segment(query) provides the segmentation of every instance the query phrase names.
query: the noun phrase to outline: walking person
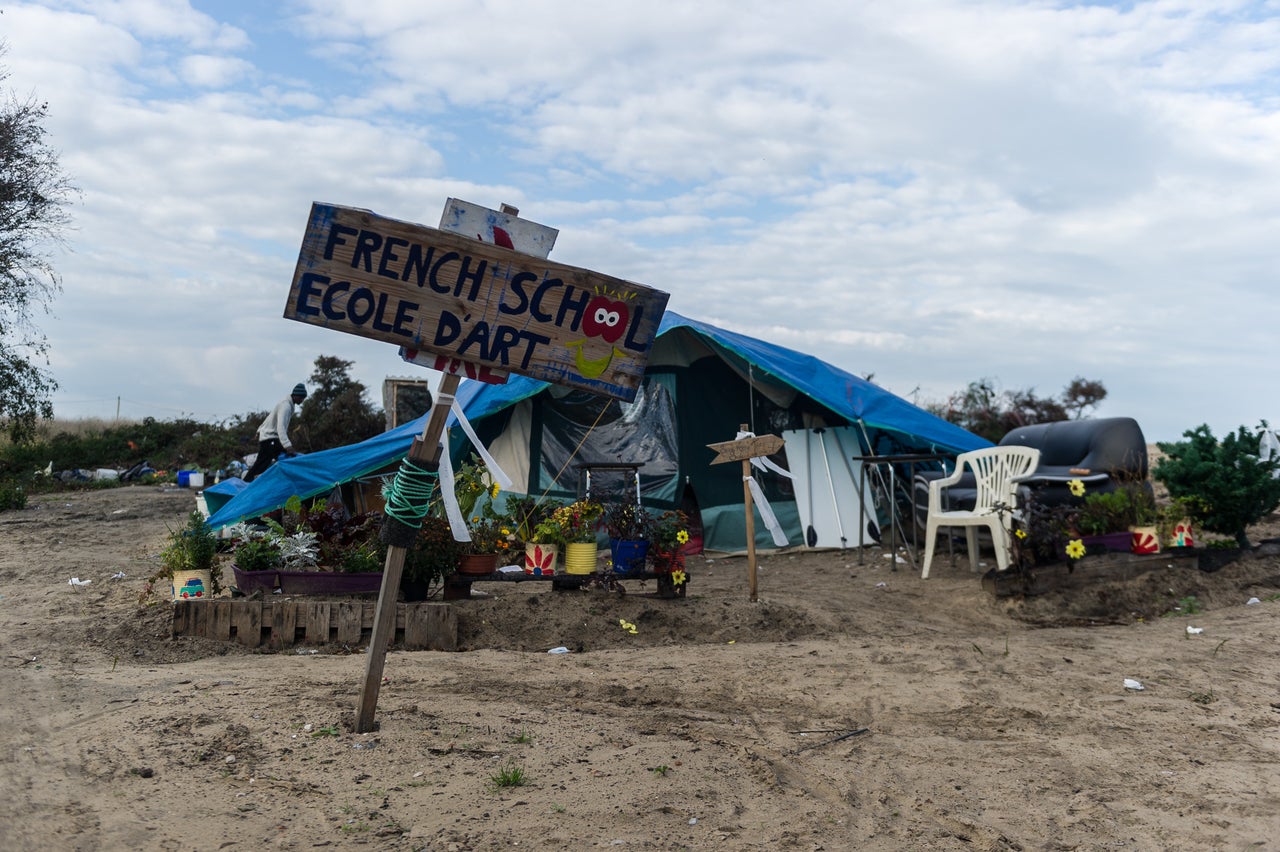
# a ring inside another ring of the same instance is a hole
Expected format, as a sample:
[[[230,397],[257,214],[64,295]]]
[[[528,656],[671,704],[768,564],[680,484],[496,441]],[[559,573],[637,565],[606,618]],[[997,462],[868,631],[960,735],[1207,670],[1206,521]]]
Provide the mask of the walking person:
[[[257,431],[260,443],[257,457],[252,466],[245,476],[245,482],[251,482],[277,460],[280,455],[292,456],[296,454],[288,434],[295,406],[301,404],[308,394],[303,383],[297,383],[289,396],[278,403],[259,427]]]

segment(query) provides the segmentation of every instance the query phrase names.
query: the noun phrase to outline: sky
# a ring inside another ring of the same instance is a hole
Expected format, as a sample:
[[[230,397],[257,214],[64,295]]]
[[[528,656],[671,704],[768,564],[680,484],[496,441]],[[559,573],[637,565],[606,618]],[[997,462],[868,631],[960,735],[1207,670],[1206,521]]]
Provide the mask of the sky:
[[[50,340],[56,416],[219,420],[271,408],[326,355],[345,358],[379,407],[385,377],[429,378],[386,344],[283,318],[310,204],[322,201],[434,226],[450,196],[497,209],[503,203],[560,232],[551,259],[670,292],[670,310],[815,355],[919,404],[940,401],[975,380],[1056,397],[1075,376],[1103,382],[1109,393],[1096,415],[1136,417],[1149,441],[1170,441],[1202,423],[1221,433],[1280,419],[1275,377],[1280,361],[1280,302],[1273,293],[1280,266],[1280,3],[1199,0],[1116,3],[798,0],[647,0],[459,0],[413,3],[396,0],[53,0],[0,3],[5,89],[48,102],[47,139],[77,188],[64,245],[48,247],[64,288],[36,323]]]

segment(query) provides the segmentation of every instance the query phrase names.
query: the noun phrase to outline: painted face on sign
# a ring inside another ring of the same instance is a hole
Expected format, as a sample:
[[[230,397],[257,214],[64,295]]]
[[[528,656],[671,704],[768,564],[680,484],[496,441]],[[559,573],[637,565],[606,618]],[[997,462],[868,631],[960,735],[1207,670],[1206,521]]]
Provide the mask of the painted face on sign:
[[[629,317],[629,310],[626,303],[597,296],[588,303],[582,323],[583,331],[588,337],[600,337],[612,344],[617,342],[626,329]]]

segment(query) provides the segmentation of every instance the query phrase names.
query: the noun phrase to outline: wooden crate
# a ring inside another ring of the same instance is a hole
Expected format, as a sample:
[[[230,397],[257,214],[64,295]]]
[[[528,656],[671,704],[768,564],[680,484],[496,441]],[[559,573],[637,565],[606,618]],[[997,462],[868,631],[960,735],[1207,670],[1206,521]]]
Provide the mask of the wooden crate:
[[[353,646],[369,643],[376,611],[376,601],[328,600],[321,601],[212,599],[174,601],[172,636],[195,636],[222,641],[235,641],[248,647],[265,647],[278,650],[289,648],[297,644],[320,645],[339,644]],[[451,606],[435,603],[397,603],[396,622],[389,646],[409,650],[457,651],[457,613]]]

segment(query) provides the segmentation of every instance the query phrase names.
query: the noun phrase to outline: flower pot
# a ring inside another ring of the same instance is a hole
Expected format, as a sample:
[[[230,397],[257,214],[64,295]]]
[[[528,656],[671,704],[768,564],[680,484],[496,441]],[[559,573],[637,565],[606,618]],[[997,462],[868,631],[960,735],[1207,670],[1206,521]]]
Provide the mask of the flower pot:
[[[653,570],[657,574],[662,575],[669,574],[676,570],[683,570],[685,563],[685,551],[682,546],[673,551],[667,551],[655,550],[652,555]]]
[[[467,554],[460,559],[457,571],[458,574],[469,576],[487,576],[493,573],[497,569],[498,554]]]
[[[649,544],[648,540],[610,539],[610,547],[614,573],[620,576],[632,576],[643,572],[646,566]]]
[[[1178,521],[1168,533],[1163,544],[1168,547],[1194,547],[1195,543],[1190,519],[1185,518]]]
[[[551,576],[555,574],[559,555],[559,546],[554,544],[534,543],[526,543],[524,567],[525,573],[535,576]]]
[[[188,600],[201,600],[206,599],[211,595],[209,591],[212,579],[210,570],[197,570],[193,571],[175,571],[172,580],[171,591],[173,601]]]
[[[429,598],[433,584],[430,579],[408,578],[401,576],[400,587],[404,601],[409,602],[425,601]]]
[[[1087,536],[1082,536],[1081,540],[1089,552],[1131,552],[1134,537],[1131,532],[1126,531]]]
[[[596,568],[597,552],[598,548],[596,542],[583,543],[576,542],[565,545],[565,572],[569,574],[584,575],[594,574]]]
[[[279,583],[282,594],[293,595],[352,594],[375,593],[380,592],[383,576],[382,572],[366,572],[354,573],[319,571],[279,571]]]
[[[1153,525],[1150,526],[1136,526],[1130,528],[1132,539],[1131,551],[1136,554],[1152,554],[1159,553],[1161,549],[1157,528]]]
[[[250,594],[260,591],[266,594],[271,594],[277,585],[279,572],[275,570],[257,571],[243,571],[233,563],[232,568],[237,588],[244,594]]]

